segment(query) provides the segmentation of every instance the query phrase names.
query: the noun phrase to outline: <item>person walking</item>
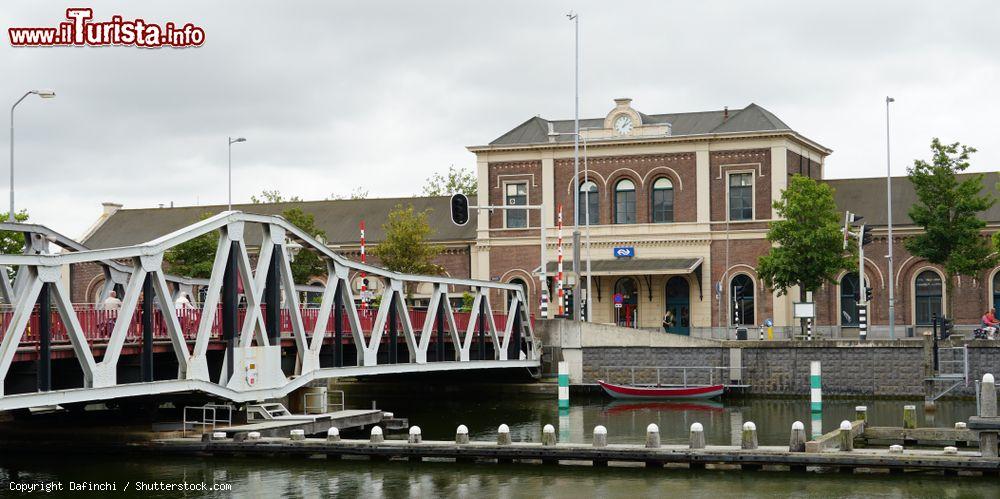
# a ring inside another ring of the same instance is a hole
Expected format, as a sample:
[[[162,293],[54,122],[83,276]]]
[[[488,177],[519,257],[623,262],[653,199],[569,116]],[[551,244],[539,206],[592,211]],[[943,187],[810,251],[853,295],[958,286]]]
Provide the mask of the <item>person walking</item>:
[[[672,309],[668,309],[665,314],[663,318],[662,325],[665,333],[669,333],[670,328],[674,327],[675,322],[675,318]]]

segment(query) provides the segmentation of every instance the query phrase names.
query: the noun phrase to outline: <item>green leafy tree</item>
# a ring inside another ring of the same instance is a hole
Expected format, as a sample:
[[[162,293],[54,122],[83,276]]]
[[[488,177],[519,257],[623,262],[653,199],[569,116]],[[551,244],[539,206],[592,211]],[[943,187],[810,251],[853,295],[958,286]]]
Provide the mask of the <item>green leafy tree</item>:
[[[996,265],[997,257],[989,240],[981,234],[986,225],[977,215],[991,207],[997,200],[991,195],[983,193],[983,174],[972,175],[960,181],[956,175],[969,168],[969,157],[977,149],[958,143],[942,144],[937,137],[931,141],[932,158],[930,163],[921,159],[915,160],[913,166],[908,169],[908,175],[919,200],[910,207],[909,215],[915,224],[923,227],[923,232],[908,238],[905,242],[906,249],[912,254],[943,267],[946,277],[946,296],[955,296],[951,293],[956,275],[976,276],[981,272]],[[947,301],[947,316],[952,317],[954,299]]]
[[[457,193],[462,193],[468,196],[475,195],[477,190],[477,178],[471,170],[461,169],[456,168],[452,164],[446,174],[436,173],[427,179],[423,188],[423,194],[427,196],[440,196],[451,195]]]
[[[268,190],[266,189],[261,191],[260,196],[251,195],[251,202],[254,204],[261,204],[270,203],[268,204],[287,202],[302,202],[301,198],[297,196],[286,198],[277,190]]]
[[[169,265],[169,271],[174,274],[188,277],[201,278],[206,278],[210,277],[218,244],[219,235],[217,231],[212,231],[180,244],[166,251],[163,258]],[[213,213],[205,213],[201,216],[201,220],[211,217]]]
[[[399,203],[389,214],[387,221],[382,226],[386,238],[377,244],[370,253],[380,260],[382,266],[392,271],[411,274],[439,274],[443,269],[432,261],[442,252],[443,247],[427,242],[433,233],[428,221],[430,208],[418,213],[411,204],[405,207]],[[408,288],[407,294],[413,291]]]
[[[353,189],[350,193],[346,195],[334,193],[327,199],[332,200],[340,200],[351,199],[349,200],[367,199],[369,196],[369,191],[359,186]]]
[[[758,261],[758,272],[766,285],[782,296],[793,286],[799,286],[801,301],[805,301],[809,291],[815,291],[825,282],[833,283],[839,271],[851,268],[856,260],[843,249],[843,233],[837,208],[833,197],[834,189],[807,176],[796,175],[791,177],[787,188],[782,191],[781,199],[772,203],[779,218],[771,223],[766,238],[773,244],[768,254],[761,256]]]
[[[24,233],[15,231],[0,231],[0,253],[5,254],[22,254],[24,250]],[[23,210],[15,213],[15,220],[20,223],[28,222],[29,216],[27,211]],[[8,270],[8,277],[13,280],[16,275],[17,267],[10,267]],[[7,220],[9,212],[3,212],[1,215],[3,222]]]
[[[306,284],[311,277],[326,274],[326,266],[322,258],[314,251],[303,247],[294,258],[291,264],[293,279],[297,284]],[[292,208],[282,212],[282,216],[290,223],[318,240],[323,241],[326,236],[324,231],[316,227],[314,215],[297,208]]]

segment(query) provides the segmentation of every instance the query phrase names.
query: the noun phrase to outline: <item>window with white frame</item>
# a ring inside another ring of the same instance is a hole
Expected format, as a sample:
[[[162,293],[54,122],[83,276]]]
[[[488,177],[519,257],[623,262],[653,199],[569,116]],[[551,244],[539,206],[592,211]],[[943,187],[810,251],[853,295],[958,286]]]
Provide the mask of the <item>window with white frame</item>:
[[[729,173],[729,190],[728,194],[729,206],[729,221],[753,220],[753,172]]]
[[[510,206],[523,206],[527,205],[527,183],[507,183],[505,186],[505,205]],[[506,210],[506,228],[523,228],[527,227],[527,210],[510,210]]]

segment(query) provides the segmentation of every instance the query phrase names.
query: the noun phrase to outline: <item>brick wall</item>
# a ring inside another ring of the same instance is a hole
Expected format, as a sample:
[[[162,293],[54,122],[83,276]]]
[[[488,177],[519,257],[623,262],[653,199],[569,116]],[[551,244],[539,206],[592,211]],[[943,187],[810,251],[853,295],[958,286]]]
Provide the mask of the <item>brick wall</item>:
[[[754,170],[754,220],[767,220],[771,218],[771,166],[770,149],[754,149],[748,150],[711,152],[709,156],[710,166],[710,221],[725,221],[727,217],[726,209],[727,205],[728,181],[727,172],[735,171]]]
[[[489,204],[498,206],[505,205],[505,199],[504,184],[510,182],[523,182],[527,184],[528,192],[527,204],[532,205],[542,204],[542,188],[541,161],[519,161],[513,162],[490,163],[488,167],[489,191]],[[489,216],[489,228],[498,229],[505,227],[503,223],[504,217],[503,210],[494,210]],[[540,227],[540,213],[536,210],[528,210],[529,227]],[[527,235],[530,230],[511,230],[493,234],[495,238],[507,235]]]

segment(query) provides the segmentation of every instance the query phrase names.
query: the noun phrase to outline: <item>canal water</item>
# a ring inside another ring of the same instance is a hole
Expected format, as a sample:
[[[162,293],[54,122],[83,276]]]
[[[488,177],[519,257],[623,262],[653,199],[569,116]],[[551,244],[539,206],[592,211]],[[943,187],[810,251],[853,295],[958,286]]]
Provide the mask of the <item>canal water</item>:
[[[995,478],[953,477],[914,473],[908,475],[768,472],[568,466],[385,462],[283,458],[213,458],[146,456],[0,455],[0,497],[23,496],[10,490],[10,484],[61,482],[65,491],[69,483],[113,483],[117,493],[91,493],[91,497],[384,497],[555,498],[614,497],[741,498],[747,497],[956,498],[1000,497],[1000,486]],[[425,439],[452,439],[457,424],[468,425],[472,439],[493,441],[498,424],[509,424],[514,441],[539,441],[543,424],[555,425],[563,441],[589,442],[593,426],[605,425],[611,443],[641,443],[648,423],[658,423],[664,443],[685,443],[690,423],[702,422],[709,444],[731,444],[733,431],[747,421],[756,422],[761,445],[786,445],[792,421],[801,420],[810,428],[808,399],[737,399],[719,403],[618,403],[598,397],[574,399],[570,410],[561,414],[551,397],[526,397],[470,385],[466,391],[398,397],[380,394],[377,405],[421,427]],[[842,419],[852,419],[855,405],[867,405],[872,425],[900,425],[904,404],[917,404],[921,426],[949,427],[975,413],[974,401],[942,401],[934,413],[925,413],[920,400],[837,400],[825,401],[822,421],[823,431],[833,430]],[[139,482],[231,487],[225,491],[190,491],[134,491]],[[351,396],[349,406],[370,406],[372,397]],[[389,434],[388,438],[405,438],[404,434]]]

